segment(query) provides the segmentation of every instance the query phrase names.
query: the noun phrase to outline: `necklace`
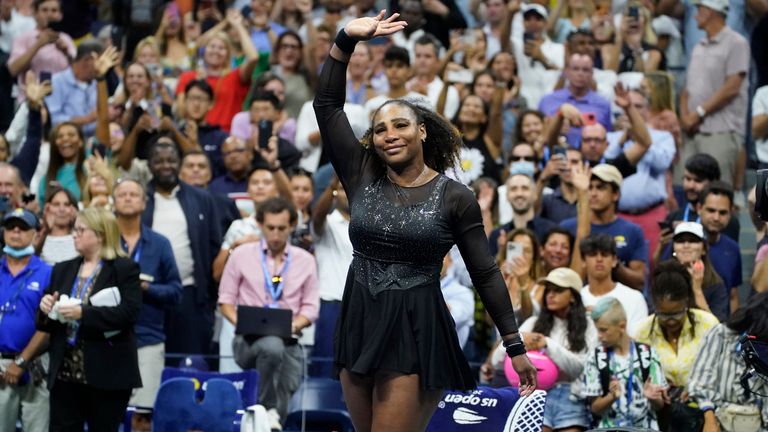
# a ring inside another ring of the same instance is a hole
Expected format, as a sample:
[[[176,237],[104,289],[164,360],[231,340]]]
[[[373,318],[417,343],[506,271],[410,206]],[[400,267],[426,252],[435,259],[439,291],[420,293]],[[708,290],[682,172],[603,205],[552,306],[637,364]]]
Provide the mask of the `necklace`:
[[[400,185],[392,179],[389,175],[389,173],[387,173],[387,177],[390,182],[394,185],[400,187],[412,187],[416,185],[429,170],[429,167],[425,164],[420,174],[414,180],[409,183],[405,185]]]

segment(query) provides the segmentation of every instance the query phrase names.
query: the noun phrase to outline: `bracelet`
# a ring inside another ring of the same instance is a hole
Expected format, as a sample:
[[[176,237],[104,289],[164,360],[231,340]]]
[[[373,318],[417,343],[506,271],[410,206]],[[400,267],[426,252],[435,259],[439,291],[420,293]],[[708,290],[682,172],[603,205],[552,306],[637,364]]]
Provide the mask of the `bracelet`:
[[[343,29],[338,32],[335,41],[336,46],[343,52],[351,55],[354,51],[356,45],[358,41],[351,37]]]
[[[280,160],[277,160],[274,165],[270,166],[269,169],[272,172],[276,172],[280,170],[281,168],[281,164]]]
[[[508,341],[503,341],[502,344],[510,358],[520,355],[525,354],[526,350],[523,342],[519,335]]]

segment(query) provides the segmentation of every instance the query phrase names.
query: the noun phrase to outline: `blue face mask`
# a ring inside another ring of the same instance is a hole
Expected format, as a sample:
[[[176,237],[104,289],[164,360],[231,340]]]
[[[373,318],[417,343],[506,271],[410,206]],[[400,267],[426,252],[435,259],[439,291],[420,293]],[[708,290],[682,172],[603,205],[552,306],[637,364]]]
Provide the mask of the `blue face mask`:
[[[34,254],[35,251],[34,246],[31,245],[25,248],[20,249],[14,248],[8,245],[3,248],[3,252],[7,255],[16,259],[25,257]]]

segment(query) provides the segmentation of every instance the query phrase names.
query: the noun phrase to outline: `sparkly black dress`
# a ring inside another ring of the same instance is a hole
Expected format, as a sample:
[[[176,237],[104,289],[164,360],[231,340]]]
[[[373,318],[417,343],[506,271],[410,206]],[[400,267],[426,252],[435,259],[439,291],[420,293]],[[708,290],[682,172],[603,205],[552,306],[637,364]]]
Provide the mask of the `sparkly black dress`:
[[[517,325],[504,281],[489,251],[479,207],[473,193],[463,185],[440,175],[420,187],[404,188],[390,182],[384,173],[382,163],[374,154],[363,147],[355,137],[344,112],[346,64],[328,57],[323,68],[314,104],[324,147],[349,197],[351,214],[350,236],[354,249],[354,258],[348,274],[334,344],[336,368],[367,376],[383,370],[419,375],[422,389],[467,389],[475,388],[475,381],[460,347],[452,318],[447,308],[440,289],[440,271],[444,257],[454,243],[458,245],[476,288],[502,335],[517,332]]]

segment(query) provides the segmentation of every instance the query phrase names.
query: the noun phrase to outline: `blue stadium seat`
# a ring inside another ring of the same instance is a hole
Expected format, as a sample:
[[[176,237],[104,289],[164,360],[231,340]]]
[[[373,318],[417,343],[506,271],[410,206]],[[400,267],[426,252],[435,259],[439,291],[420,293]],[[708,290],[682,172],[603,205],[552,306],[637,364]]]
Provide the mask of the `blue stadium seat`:
[[[332,430],[343,432],[355,432],[344,401],[340,381],[324,378],[309,378],[302,385],[292,398],[289,405],[288,414],[285,424],[284,430],[288,431],[297,430],[315,431]],[[306,428],[302,430],[302,419],[306,423]]]
[[[539,390],[535,391],[530,397],[520,398],[517,389],[511,387],[499,388],[481,387],[466,393],[450,391],[445,394],[427,427],[428,432],[540,432],[543,425],[543,412],[546,399],[546,392]]]
[[[257,370],[250,370],[234,373],[226,373],[210,372],[184,368],[179,369],[175,368],[165,368],[162,373],[161,378],[161,383],[173,378],[178,378],[180,377],[191,378],[197,381],[198,398],[202,397],[201,389],[205,382],[213,378],[225,379],[232,382],[240,393],[243,407],[247,407],[258,403],[258,394],[259,376]]]
[[[198,403],[196,381],[191,378],[173,378],[162,383],[159,389],[153,412],[153,430],[164,432],[186,431],[192,429],[210,432],[231,432],[237,415],[237,410],[242,408],[241,396],[233,383],[227,379],[213,378],[206,381],[204,386],[204,398]]]

